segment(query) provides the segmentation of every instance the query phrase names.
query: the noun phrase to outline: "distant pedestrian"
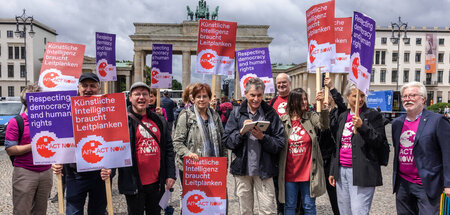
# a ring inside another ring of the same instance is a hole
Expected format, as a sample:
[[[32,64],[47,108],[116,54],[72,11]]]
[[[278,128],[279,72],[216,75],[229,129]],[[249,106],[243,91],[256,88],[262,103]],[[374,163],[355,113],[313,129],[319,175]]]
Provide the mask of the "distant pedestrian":
[[[378,107],[376,108],[378,112],[381,112],[381,110],[380,106],[376,106]]]
[[[174,112],[176,109],[176,103],[169,97],[169,93],[166,89],[163,93],[163,97],[161,99],[161,107],[165,109],[167,114],[167,119],[169,132],[170,134],[172,133],[174,118]]]

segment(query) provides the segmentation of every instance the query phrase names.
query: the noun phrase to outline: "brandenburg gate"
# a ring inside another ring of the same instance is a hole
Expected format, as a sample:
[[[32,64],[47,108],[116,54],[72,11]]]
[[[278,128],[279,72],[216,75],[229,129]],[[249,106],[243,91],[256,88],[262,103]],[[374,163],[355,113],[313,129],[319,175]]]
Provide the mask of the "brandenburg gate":
[[[182,85],[183,89],[190,83],[191,77],[191,55],[196,55],[198,31],[198,21],[184,21],[180,24],[150,23],[134,23],[135,29],[135,33],[129,36],[134,43],[134,73],[131,78],[134,82],[145,80],[146,56],[152,53],[152,44],[173,44],[173,55],[182,55]],[[236,51],[246,49],[262,47],[268,47],[274,38],[268,36],[268,25],[238,25],[236,39]],[[235,95],[240,95],[239,86],[239,77],[235,71]],[[220,86],[220,79],[221,78],[217,78],[216,86]],[[216,91],[216,95],[220,95],[220,87]],[[174,74],[179,71],[173,71]],[[234,70],[237,71],[236,65]]]

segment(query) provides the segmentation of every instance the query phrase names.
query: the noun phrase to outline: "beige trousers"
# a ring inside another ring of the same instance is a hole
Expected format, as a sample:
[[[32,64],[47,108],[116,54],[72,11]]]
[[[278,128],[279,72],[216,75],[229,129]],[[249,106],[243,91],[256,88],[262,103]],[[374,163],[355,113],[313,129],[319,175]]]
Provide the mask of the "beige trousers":
[[[258,176],[234,176],[236,181],[236,194],[238,198],[239,202],[240,215],[253,215],[254,203],[254,193],[256,196],[256,200],[258,208],[259,214],[275,215],[277,212],[277,206],[275,202],[275,190],[273,182],[273,178],[262,179]]]
[[[53,180],[53,176],[51,168],[42,172],[36,172],[32,171],[19,167],[14,167],[13,174],[12,182],[13,192],[13,215],[47,215],[47,208],[48,198],[50,194],[52,188]]]

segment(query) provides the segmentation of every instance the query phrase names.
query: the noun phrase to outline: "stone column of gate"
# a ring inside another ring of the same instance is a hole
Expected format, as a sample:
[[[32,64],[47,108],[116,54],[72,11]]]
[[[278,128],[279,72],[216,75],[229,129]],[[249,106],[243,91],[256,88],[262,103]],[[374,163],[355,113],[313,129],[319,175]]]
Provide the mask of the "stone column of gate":
[[[134,72],[133,83],[141,81],[143,81],[143,69],[145,68],[143,65],[143,58],[144,54],[143,51],[135,51],[134,62]]]
[[[183,50],[182,53],[182,87],[183,91],[190,83],[191,77],[190,65],[191,67],[191,54],[189,50]]]
[[[309,73],[307,72],[305,72],[301,75],[303,76],[302,81],[302,87],[301,85],[302,89],[304,89],[306,92],[308,88],[308,77]]]

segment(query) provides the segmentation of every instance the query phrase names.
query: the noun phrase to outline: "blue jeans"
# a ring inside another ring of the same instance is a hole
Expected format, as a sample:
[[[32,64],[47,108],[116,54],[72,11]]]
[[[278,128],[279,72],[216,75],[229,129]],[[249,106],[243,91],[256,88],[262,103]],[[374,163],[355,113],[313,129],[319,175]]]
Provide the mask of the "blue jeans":
[[[84,214],[84,206],[86,199],[87,195],[89,195],[88,210],[88,215],[102,215],[106,213],[106,208],[107,204],[106,197],[105,185],[104,181],[100,178],[100,171],[95,171],[91,172],[87,172],[79,173],[75,174],[67,173],[66,178],[66,215],[80,215]]]
[[[285,215],[294,215],[297,204],[298,195],[298,191],[300,190],[302,203],[304,209],[305,215],[316,215],[316,211],[315,198],[311,198],[310,193],[310,182],[308,181],[306,182],[285,182],[285,204],[284,211]]]

